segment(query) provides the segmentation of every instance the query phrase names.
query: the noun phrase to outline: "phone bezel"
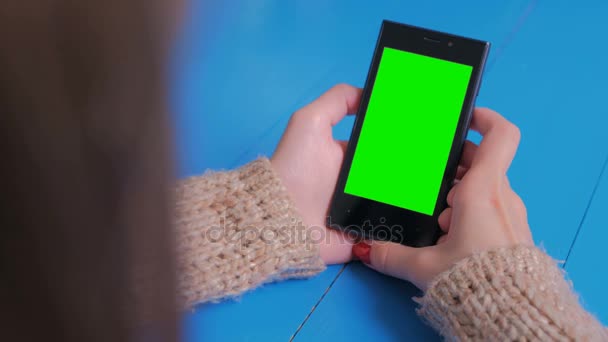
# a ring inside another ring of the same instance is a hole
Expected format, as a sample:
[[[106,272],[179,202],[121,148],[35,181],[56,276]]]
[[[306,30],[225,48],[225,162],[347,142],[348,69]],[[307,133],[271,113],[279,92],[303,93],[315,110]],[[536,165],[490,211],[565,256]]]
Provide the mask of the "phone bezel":
[[[472,116],[475,100],[480,87],[482,74],[491,43],[384,20],[381,28],[355,120],[328,214],[327,223],[329,227],[352,233],[362,238],[396,242],[415,247],[427,246],[435,243],[440,235],[440,230],[437,221],[439,214],[447,207],[446,198],[455,176]],[[426,215],[380,202],[344,193],[345,185],[366,113],[384,47],[416,53],[472,66],[473,68],[460,115],[434,212],[432,216]]]

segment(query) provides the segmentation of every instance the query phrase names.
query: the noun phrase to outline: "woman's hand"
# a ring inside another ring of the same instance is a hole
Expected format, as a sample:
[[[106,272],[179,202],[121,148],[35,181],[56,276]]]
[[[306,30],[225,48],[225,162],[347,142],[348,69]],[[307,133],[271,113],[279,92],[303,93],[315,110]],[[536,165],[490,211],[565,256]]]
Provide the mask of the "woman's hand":
[[[434,278],[460,260],[472,254],[501,247],[507,247],[523,244],[533,245],[533,241],[527,220],[526,208],[518,195],[511,189],[506,174],[518,147],[520,136],[518,128],[497,113],[488,109],[475,109],[471,128],[484,135],[479,147],[467,140],[461,159],[456,184],[449,193],[447,199],[449,207],[439,215],[439,225],[446,234],[441,237],[435,247],[413,248],[392,243],[372,242],[371,246],[365,243],[360,243],[353,248],[353,252],[370,267],[380,272],[410,281],[424,291]]]
[[[348,262],[352,257],[352,241],[340,232],[326,228],[325,221],[331,198],[334,191],[346,148],[347,141],[336,141],[332,135],[332,127],[348,114],[355,113],[359,104],[361,89],[347,85],[336,85],[310,104],[294,113],[282,138],[270,161],[284,183],[304,221],[305,226],[317,228],[314,230],[323,234],[315,234],[315,240],[321,244],[321,256],[327,264]]]

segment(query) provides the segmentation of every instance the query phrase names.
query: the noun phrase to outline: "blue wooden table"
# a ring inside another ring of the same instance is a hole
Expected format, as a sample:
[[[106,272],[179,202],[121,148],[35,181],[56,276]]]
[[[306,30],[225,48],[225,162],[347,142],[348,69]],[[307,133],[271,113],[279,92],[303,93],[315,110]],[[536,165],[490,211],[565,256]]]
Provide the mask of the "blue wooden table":
[[[608,258],[608,222],[604,217],[608,207],[608,148],[608,47],[606,43],[608,4],[605,0],[519,0],[495,2],[478,0],[460,1],[383,1],[325,0],[291,1],[278,0],[218,1],[194,0],[188,5],[184,29],[174,48],[171,91],[180,177],[199,173],[208,168],[225,169],[237,167],[261,155],[271,155],[291,114],[336,83],[345,82],[362,87],[382,18],[389,19],[492,41],[493,46],[477,105],[495,108],[522,129],[522,143],[510,174],[512,184],[527,204],[535,240],[554,257],[563,261],[586,306],[608,325],[608,297],[602,291],[608,284],[604,261]],[[309,280],[267,285],[234,301],[199,307],[184,318],[184,330],[187,341],[212,340],[232,341],[339,340],[367,340],[438,339],[437,335],[417,318],[411,297],[419,294],[410,284],[383,276],[355,264],[333,266],[319,276]],[[352,117],[336,127],[335,136],[347,139],[352,125]]]

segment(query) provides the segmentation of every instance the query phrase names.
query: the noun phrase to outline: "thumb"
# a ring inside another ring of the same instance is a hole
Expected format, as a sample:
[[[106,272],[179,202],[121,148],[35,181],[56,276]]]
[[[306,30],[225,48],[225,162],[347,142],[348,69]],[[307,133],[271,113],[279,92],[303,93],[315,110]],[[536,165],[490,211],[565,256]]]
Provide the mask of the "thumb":
[[[391,242],[374,241],[370,243],[361,242],[353,247],[353,254],[365,263],[369,267],[381,273],[405,280],[410,281],[420,288],[422,284],[420,282],[420,276],[424,271],[422,261],[426,252],[426,248],[414,248]],[[361,251],[368,251],[368,256],[360,255]]]
[[[334,126],[348,114],[352,114],[356,113],[360,100],[362,89],[345,84],[340,84],[333,87],[310,104],[303,108],[301,111],[305,115],[319,115],[323,118],[329,118],[331,125]]]

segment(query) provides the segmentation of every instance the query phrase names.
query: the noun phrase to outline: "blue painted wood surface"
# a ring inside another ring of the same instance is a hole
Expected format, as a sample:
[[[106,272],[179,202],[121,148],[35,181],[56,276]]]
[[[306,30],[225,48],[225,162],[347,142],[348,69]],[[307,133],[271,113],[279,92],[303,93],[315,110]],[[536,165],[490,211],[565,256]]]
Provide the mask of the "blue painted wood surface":
[[[582,305],[597,317],[604,325],[608,325],[608,297],[607,293],[608,275],[606,268],[606,262],[608,258],[608,250],[605,245],[608,238],[608,166],[604,166],[603,174],[584,218],[581,222],[580,232],[573,246],[570,256],[565,264],[565,268],[577,291],[581,297]],[[608,152],[606,152],[606,160],[608,164]]]

